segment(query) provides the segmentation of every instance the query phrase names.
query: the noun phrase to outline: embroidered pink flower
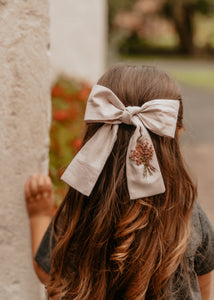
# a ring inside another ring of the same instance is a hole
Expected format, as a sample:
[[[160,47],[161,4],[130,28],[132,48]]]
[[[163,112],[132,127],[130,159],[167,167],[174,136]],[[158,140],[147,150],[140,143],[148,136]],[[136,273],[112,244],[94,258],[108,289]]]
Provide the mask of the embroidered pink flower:
[[[150,177],[154,171],[155,172],[156,170],[154,166],[150,164],[153,157],[154,151],[152,145],[151,146],[147,140],[145,143],[143,143],[137,142],[135,149],[136,150],[131,150],[131,153],[129,157],[131,160],[136,161],[137,165],[139,165],[143,164],[144,166],[144,168],[143,177],[147,177],[149,173]]]

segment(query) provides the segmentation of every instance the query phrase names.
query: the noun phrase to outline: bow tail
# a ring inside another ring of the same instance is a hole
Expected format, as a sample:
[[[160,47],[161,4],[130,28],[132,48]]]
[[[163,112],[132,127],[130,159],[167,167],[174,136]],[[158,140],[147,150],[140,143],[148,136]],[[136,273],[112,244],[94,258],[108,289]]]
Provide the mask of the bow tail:
[[[137,199],[147,197],[165,192],[165,187],[160,169],[154,147],[150,136],[147,130],[144,126],[140,126],[136,124],[136,129],[130,140],[127,153],[126,162],[127,183],[130,197],[130,199]]]
[[[114,145],[117,138],[118,125],[104,124],[80,150],[69,165],[61,177],[61,179],[69,185],[83,194],[87,196],[90,195],[107,160],[112,150]]]

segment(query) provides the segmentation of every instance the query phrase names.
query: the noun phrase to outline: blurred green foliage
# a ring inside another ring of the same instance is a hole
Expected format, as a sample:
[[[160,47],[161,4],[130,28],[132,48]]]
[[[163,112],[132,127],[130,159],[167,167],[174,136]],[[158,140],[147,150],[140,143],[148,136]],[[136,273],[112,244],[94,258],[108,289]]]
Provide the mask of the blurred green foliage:
[[[166,0],[160,12],[166,17],[173,23],[178,35],[179,39],[179,49],[181,53],[188,54],[193,54],[195,50],[194,39],[195,29],[194,18],[196,13],[200,13],[206,15],[213,13],[214,3],[213,5],[213,0],[181,0],[177,1],[171,0]]]
[[[152,39],[150,40],[141,38],[135,33],[137,32],[133,32],[130,36],[127,37],[125,36],[120,39],[118,43],[118,50],[120,54],[125,55],[143,55],[141,54],[148,55],[162,55],[160,54],[167,55],[175,55],[176,51],[174,45],[172,44],[167,43],[166,40],[162,44],[157,42],[156,40],[155,44]]]
[[[60,180],[60,178],[65,169],[71,161],[81,146],[84,128],[84,115],[87,99],[91,90],[91,86],[87,82],[83,82],[76,79],[72,79],[64,77],[60,77],[56,82],[52,88],[52,124],[50,134],[50,175],[54,185],[55,192],[56,204],[58,205],[64,197],[67,190],[66,184]]]
[[[132,7],[135,0],[108,0],[108,8],[109,26],[109,30],[113,29],[112,28],[113,22],[115,17],[119,11],[124,10],[130,10]]]
[[[166,17],[171,18],[173,18],[174,13],[173,11],[179,6],[183,7],[188,10],[189,10],[191,14],[197,12],[199,12],[206,15],[211,13],[213,10],[213,5],[214,5],[212,0],[181,0],[177,1],[171,0],[166,0],[163,6],[162,11]]]
[[[205,36],[207,36],[207,40],[198,38],[197,32],[200,31],[200,27],[204,29],[203,22],[200,22],[200,16],[206,16],[210,21],[210,26],[212,26],[211,22],[214,11],[214,0],[181,0],[177,1],[173,0],[168,0],[160,1],[160,6],[157,1],[157,10],[152,14],[166,19],[173,25],[175,33],[166,32],[166,37],[171,38],[171,42],[163,37],[163,43],[159,37],[156,42],[153,36],[149,37],[138,33],[135,29],[130,28],[130,31],[120,29],[118,22],[116,27],[114,27],[114,21],[116,16],[122,11],[133,12],[133,18],[136,14],[136,4],[138,1],[142,1],[142,8],[144,4],[144,0],[108,0],[109,8],[109,28],[110,36],[117,36],[109,40],[116,44],[118,42],[118,49],[120,54],[130,54],[134,55],[139,54],[148,54],[146,53],[155,54],[183,54],[191,55],[203,52],[209,54],[214,54],[213,39],[214,30],[209,35],[209,37],[205,31]],[[142,22],[144,27],[149,26]],[[142,18],[146,16],[144,11]],[[145,2],[145,7],[149,4]],[[146,17],[150,18],[150,14]],[[204,43],[200,43],[202,39]],[[117,32],[121,32],[118,35]]]

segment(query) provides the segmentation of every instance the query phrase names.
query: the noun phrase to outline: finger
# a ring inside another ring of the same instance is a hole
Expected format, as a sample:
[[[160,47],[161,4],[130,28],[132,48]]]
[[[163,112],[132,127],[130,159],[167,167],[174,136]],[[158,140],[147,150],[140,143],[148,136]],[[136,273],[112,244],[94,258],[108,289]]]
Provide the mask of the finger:
[[[32,174],[30,178],[30,185],[29,183],[30,191],[31,195],[35,196],[38,192],[38,187],[37,178],[36,174]]]
[[[49,176],[47,176],[45,177],[46,191],[51,192],[52,192],[53,186],[52,187],[52,182]]]
[[[42,193],[45,187],[46,182],[45,181],[45,175],[44,174],[40,174],[38,178],[38,189],[40,193]]]
[[[50,193],[52,189],[52,185],[51,181],[49,177],[43,174],[41,174],[41,177],[39,179],[40,188],[39,189],[41,193]]]

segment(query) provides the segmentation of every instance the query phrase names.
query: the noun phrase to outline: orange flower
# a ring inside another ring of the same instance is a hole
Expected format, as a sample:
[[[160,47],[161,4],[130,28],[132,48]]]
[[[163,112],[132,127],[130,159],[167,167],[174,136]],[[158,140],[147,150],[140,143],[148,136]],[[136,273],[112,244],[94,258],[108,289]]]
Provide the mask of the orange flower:
[[[66,94],[64,89],[60,86],[58,85],[54,85],[56,86],[53,86],[51,93],[52,97],[64,97],[65,95]]]
[[[74,120],[75,120],[78,114],[77,108],[73,107],[69,109],[59,110],[55,110],[53,113],[53,119],[57,121]]]
[[[71,141],[71,143],[72,149],[73,147],[76,152],[81,148],[82,143],[82,139],[81,138],[77,138]]]
[[[86,101],[87,100],[89,95],[91,91],[91,88],[87,86],[86,85],[83,89],[78,92],[77,97],[78,99],[82,101]]]
[[[70,119],[70,112],[67,110],[58,110],[54,112],[53,113],[53,119],[57,121],[62,121]]]

